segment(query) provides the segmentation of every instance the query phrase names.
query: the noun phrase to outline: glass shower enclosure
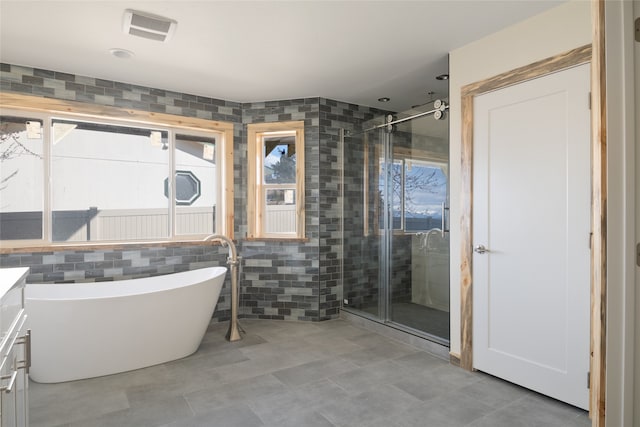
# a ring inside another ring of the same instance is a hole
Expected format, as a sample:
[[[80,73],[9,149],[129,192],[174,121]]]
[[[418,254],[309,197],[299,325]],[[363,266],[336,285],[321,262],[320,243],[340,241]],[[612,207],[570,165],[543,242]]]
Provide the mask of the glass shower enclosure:
[[[449,249],[448,218],[449,188],[448,169],[449,146],[448,123],[445,102],[437,101],[419,109],[375,119],[363,126],[364,131],[345,133],[343,143],[343,310],[429,339],[444,345],[449,345]]]

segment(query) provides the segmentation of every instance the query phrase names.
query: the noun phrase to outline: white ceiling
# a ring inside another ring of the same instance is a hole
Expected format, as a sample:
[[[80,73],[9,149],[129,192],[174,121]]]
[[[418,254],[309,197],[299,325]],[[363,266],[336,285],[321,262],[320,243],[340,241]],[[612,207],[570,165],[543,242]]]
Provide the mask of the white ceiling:
[[[286,99],[319,96],[398,111],[429,101],[428,91],[436,92],[435,97],[445,97],[448,91],[447,83],[435,80],[435,76],[448,71],[447,52],[562,3],[562,0],[444,1],[187,1],[60,1],[0,0],[0,61],[240,102]],[[167,43],[148,40],[124,34],[122,30],[123,11],[129,8],[175,19],[178,23],[174,37]],[[110,48],[123,48],[135,52],[133,59],[118,59],[108,53]],[[392,98],[388,104],[381,104],[376,99],[384,96]]]

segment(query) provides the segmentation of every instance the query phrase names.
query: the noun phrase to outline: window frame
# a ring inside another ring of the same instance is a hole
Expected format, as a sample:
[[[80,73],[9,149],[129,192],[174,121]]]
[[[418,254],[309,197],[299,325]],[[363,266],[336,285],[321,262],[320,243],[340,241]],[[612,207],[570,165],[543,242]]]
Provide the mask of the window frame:
[[[412,234],[423,233],[433,229],[415,230],[407,230],[407,220],[406,213],[407,197],[406,193],[407,173],[407,164],[411,162],[420,167],[428,167],[440,169],[444,175],[448,178],[448,163],[441,161],[431,159],[425,160],[425,158],[415,158],[399,157],[393,159],[393,164],[399,166],[399,172],[401,181],[400,186],[400,198],[399,202],[400,210],[400,228],[391,228],[394,233]],[[395,216],[392,203],[392,216],[391,221],[393,225]],[[441,215],[445,215],[445,205],[441,205]],[[380,159],[380,170],[385,161],[381,160]]]
[[[167,114],[124,109],[112,107],[10,93],[0,92],[0,109],[2,115],[37,119],[43,121],[43,154],[44,182],[43,235],[42,239],[9,240],[0,240],[1,252],[24,248],[77,247],[82,248],[116,246],[131,244],[202,240],[208,234],[178,234],[176,229],[175,176],[175,136],[181,134],[198,137],[216,138],[215,164],[222,167],[216,167],[218,186],[217,200],[215,233],[225,234],[233,239],[234,222],[233,185],[233,123],[224,122]],[[116,126],[140,127],[147,129],[167,131],[169,135],[169,160],[167,166],[168,175],[171,176],[168,202],[169,228],[167,237],[152,239],[57,242],[52,241],[52,197],[51,164],[52,158],[51,125],[57,119],[80,121]]]
[[[363,184],[364,188],[363,195],[364,210],[363,233],[364,236],[377,235],[381,235],[381,229],[379,225],[378,217],[381,207],[377,198],[373,200],[374,207],[373,212],[375,212],[374,218],[370,218],[370,214],[367,207],[370,199],[370,192],[372,188],[378,189],[381,171],[384,161],[381,148],[372,141],[365,137],[364,145]],[[392,158],[392,163],[399,163],[401,166],[402,187],[401,194],[401,227],[389,230],[395,235],[410,235],[419,233],[422,231],[407,231],[405,225],[405,164],[409,161],[440,168],[447,177],[447,186],[450,186],[449,167],[449,163],[448,158],[445,154],[419,148],[397,147],[393,147]],[[371,154],[377,163],[375,176],[370,177],[368,169]],[[443,207],[445,211],[449,208]],[[391,220],[393,221],[393,212]]]
[[[304,121],[284,121],[267,123],[247,124],[248,173],[247,200],[248,239],[254,239],[305,240],[305,161],[304,152],[305,148],[304,141]],[[296,175],[295,185],[289,184],[264,183],[264,136],[295,135]],[[276,189],[283,186],[287,188],[295,187],[296,219],[296,230],[292,232],[266,232],[264,222],[266,218],[265,194],[267,189]]]

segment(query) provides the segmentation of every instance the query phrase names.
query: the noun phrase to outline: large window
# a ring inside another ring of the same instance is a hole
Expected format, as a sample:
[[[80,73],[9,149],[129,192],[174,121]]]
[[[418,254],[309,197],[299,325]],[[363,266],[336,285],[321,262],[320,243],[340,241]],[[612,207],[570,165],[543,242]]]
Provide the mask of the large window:
[[[0,119],[0,240],[7,246],[26,246],[34,244],[144,241],[199,238],[214,233],[228,233],[225,220],[229,197],[225,188],[232,188],[225,167],[225,138],[232,134],[232,126],[219,130],[184,129],[177,126],[133,123],[49,113],[21,115],[19,109],[8,114],[5,108]]]
[[[304,238],[304,122],[279,122],[248,125],[249,181],[248,215],[249,227],[249,238]]]
[[[44,182],[45,170],[42,120],[26,116],[22,117],[0,116],[0,240],[9,240],[22,239],[39,240],[43,238],[43,214],[45,202]]]

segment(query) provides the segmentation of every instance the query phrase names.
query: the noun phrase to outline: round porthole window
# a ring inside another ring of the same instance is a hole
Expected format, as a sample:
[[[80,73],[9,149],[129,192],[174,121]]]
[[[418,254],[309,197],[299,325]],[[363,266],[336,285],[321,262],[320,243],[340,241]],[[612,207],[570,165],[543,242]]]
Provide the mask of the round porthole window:
[[[193,204],[201,195],[201,184],[199,179],[190,171],[176,171],[176,192],[175,190],[176,205],[188,206]],[[168,178],[165,178],[164,185],[164,193],[165,197],[168,197],[169,191]]]

